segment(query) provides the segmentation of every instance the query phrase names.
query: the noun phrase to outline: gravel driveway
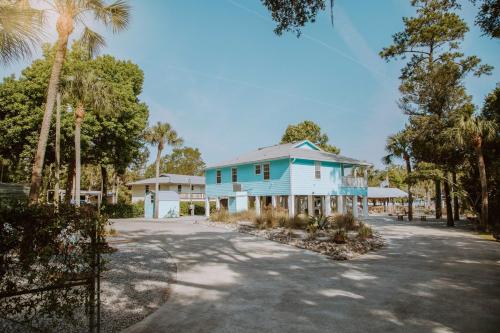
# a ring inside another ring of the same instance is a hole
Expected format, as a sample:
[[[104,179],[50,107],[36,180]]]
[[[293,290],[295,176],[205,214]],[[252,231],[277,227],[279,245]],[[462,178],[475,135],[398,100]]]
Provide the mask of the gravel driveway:
[[[439,224],[398,222],[388,219],[379,218],[368,220],[387,239],[388,244],[384,249],[348,262],[335,262],[319,254],[299,249],[221,228],[183,221],[160,223],[118,222],[113,226],[124,236],[142,238],[144,244],[159,245],[168,250],[177,262],[177,278],[168,301],[150,316],[126,330],[126,332],[385,332],[499,332],[500,323],[500,244],[481,239],[467,232],[443,227]]]

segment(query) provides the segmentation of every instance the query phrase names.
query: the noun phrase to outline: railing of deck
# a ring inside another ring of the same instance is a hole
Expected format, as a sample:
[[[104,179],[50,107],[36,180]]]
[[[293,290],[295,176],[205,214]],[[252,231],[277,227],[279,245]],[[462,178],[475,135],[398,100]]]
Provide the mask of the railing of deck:
[[[345,187],[367,187],[367,179],[361,177],[347,176],[343,176],[342,179],[342,186]]]
[[[205,194],[203,193],[182,193],[178,195],[180,195],[180,199],[190,199],[194,200],[205,199]]]

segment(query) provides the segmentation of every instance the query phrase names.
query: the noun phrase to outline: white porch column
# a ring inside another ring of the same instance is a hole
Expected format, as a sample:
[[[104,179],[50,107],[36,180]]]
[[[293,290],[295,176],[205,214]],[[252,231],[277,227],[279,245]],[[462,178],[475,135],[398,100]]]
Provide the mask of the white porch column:
[[[358,216],[358,198],[355,194],[353,197],[352,195],[352,208],[353,216],[357,218]]]
[[[308,207],[308,214],[309,216],[313,216],[314,214],[313,200],[313,196],[312,195],[308,195],[307,197]]]
[[[326,195],[324,198],[324,207],[323,212],[324,210],[324,216],[330,216],[331,214],[331,197],[330,195]]]
[[[342,195],[338,195],[337,197],[337,201],[338,213],[340,214],[344,214],[344,199]]]
[[[276,209],[277,205],[277,196],[274,195],[270,198],[272,198],[272,208],[275,209]]]
[[[295,216],[295,196],[293,195],[289,195],[288,198],[288,203],[289,217],[292,218]]]
[[[368,216],[368,197],[366,196],[364,196],[362,197],[363,201],[363,215],[366,219]]]
[[[220,200],[219,197],[216,197],[216,210],[220,210],[221,206],[220,204]]]
[[[205,216],[208,217],[210,216],[210,204],[208,196],[206,196],[205,199]]]
[[[261,197],[257,196],[255,198],[255,211],[257,216],[260,216],[261,213],[261,209],[260,198]]]

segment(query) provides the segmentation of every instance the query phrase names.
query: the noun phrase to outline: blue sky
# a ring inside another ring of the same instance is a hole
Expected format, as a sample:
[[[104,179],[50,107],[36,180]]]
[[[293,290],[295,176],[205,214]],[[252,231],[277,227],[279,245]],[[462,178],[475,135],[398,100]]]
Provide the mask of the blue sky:
[[[129,30],[116,36],[106,32],[108,45],[103,51],[122,59],[130,59],[144,70],[145,82],[141,99],[150,106],[150,122],[169,121],[185,140],[186,145],[200,148],[206,162],[211,163],[230,158],[254,148],[277,143],[288,124],[309,120],[316,121],[329,136],[332,144],[340,147],[343,155],[367,160],[380,167],[387,136],[401,129],[406,119],[397,107],[399,72],[402,62],[386,63],[377,56],[381,48],[390,44],[392,34],[402,29],[402,16],[412,16],[413,10],[405,0],[336,0],[334,10],[335,23],[332,28],[328,13],[321,14],[317,21],[304,29],[300,39],[290,33],[279,37],[273,33],[274,23],[259,0],[167,0],[146,1],[132,0],[132,20]],[[472,28],[463,44],[465,54],[477,54],[486,62],[496,67],[492,76],[470,79],[467,84],[476,104],[481,105],[485,95],[495,87],[500,69],[500,42],[483,36],[472,23],[476,10],[468,1],[463,4],[462,14]],[[0,70],[2,76],[18,72],[30,62],[25,61]]]

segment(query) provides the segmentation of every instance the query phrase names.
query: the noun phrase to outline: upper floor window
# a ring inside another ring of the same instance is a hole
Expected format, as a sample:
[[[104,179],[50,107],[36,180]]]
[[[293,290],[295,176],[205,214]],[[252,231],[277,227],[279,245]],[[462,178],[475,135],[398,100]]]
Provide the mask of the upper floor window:
[[[221,174],[221,170],[219,169],[220,170],[216,170],[216,183],[219,184],[221,183],[221,178],[222,178]]]
[[[145,185],[145,191],[148,192],[150,191],[150,186],[149,185]]]
[[[235,167],[231,169],[232,181],[233,182],[237,182],[237,168]]]
[[[319,161],[315,161],[315,177],[316,179],[320,179],[321,177],[321,162]]]
[[[179,184],[177,187],[177,192],[180,193],[181,193],[182,189],[182,185]]]
[[[265,180],[269,180],[270,178],[270,163],[266,163],[264,164],[263,165],[263,179]]]
[[[194,191],[194,185],[191,185],[191,191]]]
[[[256,164],[255,167],[255,175],[260,175],[261,173],[261,166],[260,164]]]

